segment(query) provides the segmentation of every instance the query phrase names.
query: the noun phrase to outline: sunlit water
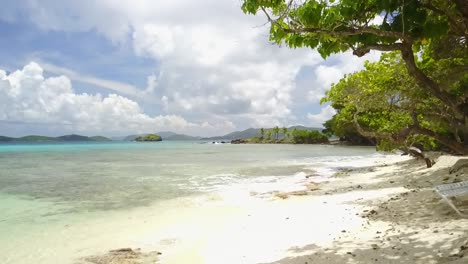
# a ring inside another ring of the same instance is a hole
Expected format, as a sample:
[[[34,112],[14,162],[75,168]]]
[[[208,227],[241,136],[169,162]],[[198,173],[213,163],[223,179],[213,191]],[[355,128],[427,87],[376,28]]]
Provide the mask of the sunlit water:
[[[319,145],[216,145],[197,142],[161,142],[153,143],[60,144],[44,145],[0,145],[0,263],[51,263],[55,256],[62,264],[71,255],[80,255],[80,241],[94,235],[99,244],[98,232],[107,232],[103,239],[113,239],[112,232],[104,228],[118,222],[136,210],[148,208],[162,212],[166,206],[189,207],[198,199],[217,193],[258,193],[267,192],[301,179],[306,175],[314,175],[316,182],[325,179],[339,166],[357,166],[380,156],[371,147],[346,147]],[[64,257],[59,253],[66,248],[73,248]],[[236,200],[236,196],[226,195],[226,199]],[[66,229],[78,225],[80,229]]]

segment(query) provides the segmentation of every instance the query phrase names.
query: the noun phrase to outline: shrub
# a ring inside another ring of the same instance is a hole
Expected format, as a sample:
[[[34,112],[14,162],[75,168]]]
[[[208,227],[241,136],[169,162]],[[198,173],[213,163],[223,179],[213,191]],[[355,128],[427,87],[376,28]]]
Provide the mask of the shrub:
[[[324,134],[318,131],[312,130],[313,131],[305,130],[294,130],[292,134],[293,139],[293,143],[298,144],[310,144],[323,143],[327,143],[328,141],[328,137]]]

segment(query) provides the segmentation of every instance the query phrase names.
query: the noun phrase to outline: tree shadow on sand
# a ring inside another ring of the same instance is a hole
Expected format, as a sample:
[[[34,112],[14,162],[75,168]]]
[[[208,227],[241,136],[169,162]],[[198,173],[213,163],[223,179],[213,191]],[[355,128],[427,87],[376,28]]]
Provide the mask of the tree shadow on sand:
[[[458,239],[449,240],[445,240],[430,244],[416,241],[411,242],[411,250],[406,250],[407,246],[403,247],[399,236],[393,236],[387,236],[387,242],[378,244],[356,244],[351,241],[341,242],[336,242],[329,248],[322,248],[315,245],[309,245],[299,248],[291,248],[288,252],[291,256],[272,262],[260,264],[304,264],[327,263],[384,263],[388,264],[407,263],[422,263],[427,264],[434,263],[441,264],[445,263],[456,264],[468,263],[465,256],[468,252],[468,240],[456,247],[450,255],[445,256],[441,249],[449,243],[456,243]],[[405,236],[411,236],[412,234],[402,234]]]
[[[420,263],[429,264],[434,263],[441,264],[445,263],[456,264],[468,263],[468,219],[460,219],[440,198],[434,191],[435,186],[467,179],[465,172],[449,173],[450,168],[434,169],[426,169],[424,163],[419,164],[412,161],[400,163],[397,169],[389,173],[379,174],[377,183],[346,186],[327,193],[331,195],[342,194],[355,191],[364,192],[388,188],[403,187],[407,190],[393,195],[383,200],[365,199],[348,203],[358,204],[368,208],[359,215],[368,222],[364,228],[375,232],[375,236],[371,239],[359,239],[359,233],[350,234],[334,241],[327,249],[313,244],[289,249],[288,257],[272,262],[261,264],[287,264],[338,263]],[[359,168],[364,173],[369,172],[372,168]],[[387,228],[381,230],[382,225]]]

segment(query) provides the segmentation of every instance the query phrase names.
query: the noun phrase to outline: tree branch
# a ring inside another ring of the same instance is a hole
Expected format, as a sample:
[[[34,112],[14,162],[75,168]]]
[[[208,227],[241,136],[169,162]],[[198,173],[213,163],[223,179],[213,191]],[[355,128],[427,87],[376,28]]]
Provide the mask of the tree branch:
[[[391,44],[384,44],[368,45],[360,47],[356,49],[353,49],[353,54],[359,57],[361,57],[368,53],[371,50],[388,51],[392,51],[401,50],[402,48],[402,43],[395,43]]]
[[[326,34],[332,36],[354,36],[364,34],[371,34],[377,36],[383,37],[387,37],[399,39],[407,39],[408,37],[399,32],[385,31],[371,27],[358,27],[354,28],[352,27],[348,27],[342,30],[336,31],[317,28],[303,27],[305,28],[295,28],[297,29],[283,28],[286,33],[292,33],[296,34],[303,33],[309,33]],[[276,23],[276,19],[271,21]]]
[[[358,133],[365,137],[371,138],[384,139],[392,139],[392,135],[391,133],[383,132],[378,133],[364,130],[360,125],[357,119],[357,117],[359,113],[360,112],[356,111],[353,116],[354,124]]]
[[[458,106],[454,97],[448,93],[440,89],[440,86],[431,79],[423,72],[417,66],[414,58],[414,54],[412,48],[412,43],[402,43],[400,47],[401,54],[404,61],[409,74],[414,78],[417,84],[421,87],[428,89],[432,95],[436,97],[446,104],[456,113],[464,116],[463,112]]]

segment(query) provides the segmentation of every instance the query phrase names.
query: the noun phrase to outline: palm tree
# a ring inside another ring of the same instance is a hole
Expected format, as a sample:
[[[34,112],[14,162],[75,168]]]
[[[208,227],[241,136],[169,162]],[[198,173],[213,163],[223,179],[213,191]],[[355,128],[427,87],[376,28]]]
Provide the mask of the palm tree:
[[[288,128],[284,127],[281,129],[285,139],[287,138],[287,136]]]
[[[269,129],[266,133],[268,139],[271,139],[272,133],[271,129],[270,131]]]
[[[260,131],[261,137],[263,140],[265,133],[265,132],[264,128],[261,128]]]
[[[280,130],[278,126],[277,126],[273,128],[273,131],[275,135],[276,139],[277,141],[278,139],[279,130]]]

